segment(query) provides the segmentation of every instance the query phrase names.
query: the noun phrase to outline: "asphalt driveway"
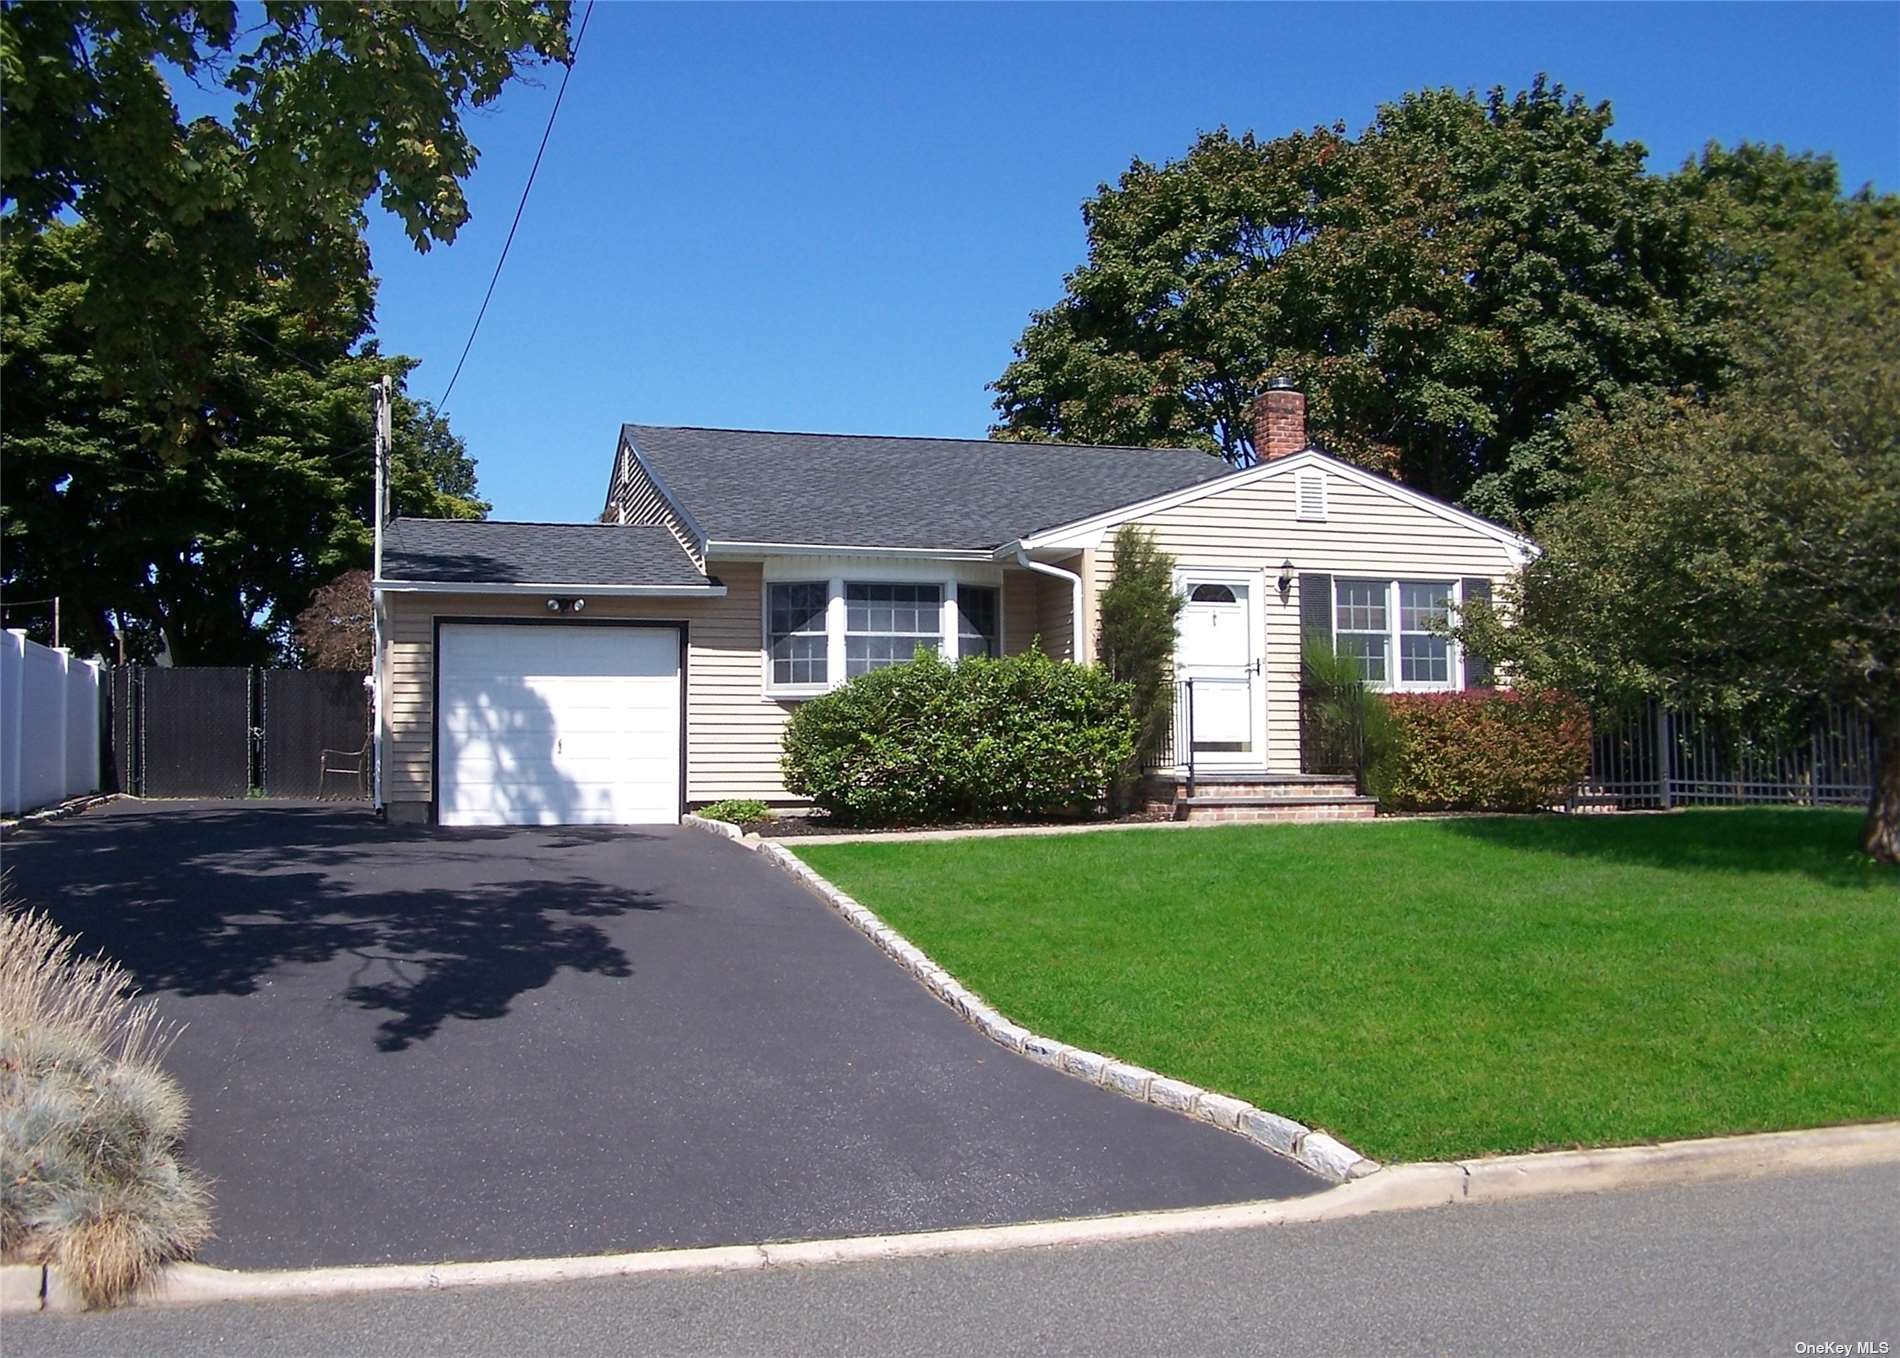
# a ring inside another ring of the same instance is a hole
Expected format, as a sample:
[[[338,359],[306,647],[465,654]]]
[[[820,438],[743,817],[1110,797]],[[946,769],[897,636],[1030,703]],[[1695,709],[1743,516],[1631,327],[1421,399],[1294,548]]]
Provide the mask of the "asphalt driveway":
[[[465,1260],[917,1230],[1303,1194],[1326,1185],[1236,1137],[1084,1085],[995,1046],[958,1019],[803,888],[735,844],[687,829],[441,830],[384,826],[358,805],[122,801],[9,836],[3,851],[15,893],[129,968],[168,1018],[186,1025],[168,1059],[193,1101],[189,1157],[214,1179],[218,1237],[200,1257],[230,1267]]]

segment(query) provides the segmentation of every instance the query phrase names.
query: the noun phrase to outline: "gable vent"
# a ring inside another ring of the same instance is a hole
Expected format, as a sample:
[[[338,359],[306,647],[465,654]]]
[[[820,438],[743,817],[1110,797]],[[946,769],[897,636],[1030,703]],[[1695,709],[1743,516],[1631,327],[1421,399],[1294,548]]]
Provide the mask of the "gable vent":
[[[1311,471],[1295,474],[1296,519],[1310,521],[1324,521],[1327,517],[1327,479],[1323,472]]]

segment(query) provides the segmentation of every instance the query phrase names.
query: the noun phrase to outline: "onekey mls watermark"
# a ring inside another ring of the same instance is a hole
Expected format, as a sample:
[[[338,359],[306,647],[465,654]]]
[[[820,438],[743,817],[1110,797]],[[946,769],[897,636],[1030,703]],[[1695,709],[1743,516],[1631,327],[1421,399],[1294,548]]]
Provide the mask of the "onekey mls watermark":
[[[1892,1353],[1892,1342],[1885,1340],[1860,1339],[1844,1341],[1796,1341],[1793,1351],[1798,1355],[1818,1355],[1822,1358],[1877,1358]]]

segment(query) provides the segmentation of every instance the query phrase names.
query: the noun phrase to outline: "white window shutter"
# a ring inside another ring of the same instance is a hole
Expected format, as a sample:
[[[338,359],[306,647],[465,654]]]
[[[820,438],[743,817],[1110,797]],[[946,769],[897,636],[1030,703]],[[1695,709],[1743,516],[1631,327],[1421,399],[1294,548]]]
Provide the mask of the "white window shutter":
[[[1324,521],[1327,517],[1327,478],[1322,471],[1305,471],[1296,474],[1296,519],[1308,521]]]

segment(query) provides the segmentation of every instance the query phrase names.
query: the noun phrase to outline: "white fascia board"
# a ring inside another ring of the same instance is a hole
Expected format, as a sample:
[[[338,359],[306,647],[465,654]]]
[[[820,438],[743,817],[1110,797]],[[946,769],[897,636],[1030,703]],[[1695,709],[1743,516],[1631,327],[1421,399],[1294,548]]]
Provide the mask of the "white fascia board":
[[[1493,522],[1310,447],[1299,452],[1250,468],[1038,533],[1023,540],[1026,550],[1094,546],[1110,527],[1304,468],[1317,468],[1392,497],[1445,520],[1492,538],[1504,546],[1518,565],[1541,553],[1535,542]]]
[[[622,441],[629,455],[640,466],[662,498],[674,511],[697,546],[697,553],[703,561],[709,546],[707,536],[690,511],[642,454],[631,436],[623,425]]]
[[[511,595],[572,595],[605,597],[709,598],[726,596],[727,588],[723,584],[691,585],[584,584],[570,583],[461,582],[378,580],[374,582],[375,590],[387,593],[445,593]]]
[[[982,550],[764,542],[708,541],[705,547],[706,559],[756,559],[775,556],[821,556],[902,558],[953,561],[990,561],[997,558],[997,552]]]

